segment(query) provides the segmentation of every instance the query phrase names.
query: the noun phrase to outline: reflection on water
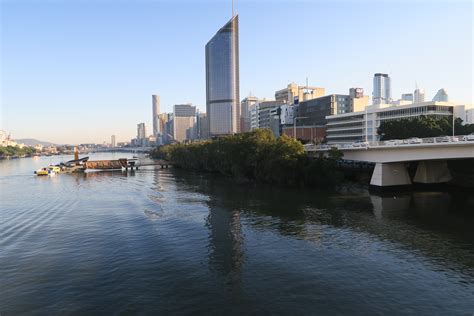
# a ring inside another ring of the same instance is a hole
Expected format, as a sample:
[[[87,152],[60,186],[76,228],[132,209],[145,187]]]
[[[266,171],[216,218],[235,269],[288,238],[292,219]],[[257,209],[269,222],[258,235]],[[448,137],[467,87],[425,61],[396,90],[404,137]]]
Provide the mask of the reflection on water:
[[[28,159],[0,163],[1,214],[0,231],[0,314],[36,313],[47,314],[70,313],[92,314],[113,313],[189,313],[366,314],[470,314],[474,309],[474,198],[469,192],[414,192],[386,195],[374,195],[362,189],[339,193],[234,183],[222,177],[149,167],[134,171],[99,172],[39,178],[32,176],[32,171],[49,161]],[[98,155],[90,159],[109,159],[115,156]]]

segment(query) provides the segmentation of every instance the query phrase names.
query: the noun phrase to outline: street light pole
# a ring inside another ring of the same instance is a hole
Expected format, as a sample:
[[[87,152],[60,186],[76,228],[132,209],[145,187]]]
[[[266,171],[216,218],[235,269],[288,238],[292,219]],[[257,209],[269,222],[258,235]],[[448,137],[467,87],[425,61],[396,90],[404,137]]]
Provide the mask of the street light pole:
[[[454,138],[455,134],[455,121],[454,110],[454,106],[451,108],[453,109],[452,116],[452,131],[453,135],[452,135]]]

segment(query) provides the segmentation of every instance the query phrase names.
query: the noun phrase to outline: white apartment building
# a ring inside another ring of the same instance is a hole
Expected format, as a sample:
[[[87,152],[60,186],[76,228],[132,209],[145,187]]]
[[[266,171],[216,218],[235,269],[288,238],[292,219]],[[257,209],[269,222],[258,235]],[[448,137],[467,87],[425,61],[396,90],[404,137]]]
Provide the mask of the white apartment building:
[[[365,111],[361,111],[336,115],[326,116],[327,122],[327,140],[328,144],[340,144],[366,140],[369,141],[377,141],[379,138],[377,131],[383,121],[399,119],[412,118],[422,116],[431,116],[437,118],[444,118],[442,117],[452,118],[453,112],[456,117],[462,117],[465,112],[465,105],[456,105],[450,102],[436,102],[430,101],[426,102],[395,106],[388,104],[383,104],[367,106]]]

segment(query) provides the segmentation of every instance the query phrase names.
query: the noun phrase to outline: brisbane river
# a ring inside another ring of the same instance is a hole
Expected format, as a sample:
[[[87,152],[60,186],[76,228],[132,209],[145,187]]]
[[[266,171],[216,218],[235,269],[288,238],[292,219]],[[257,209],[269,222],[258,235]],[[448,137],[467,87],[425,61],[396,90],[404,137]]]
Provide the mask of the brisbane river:
[[[379,314],[474,315],[474,195],[472,191],[416,191],[380,196],[356,186],[340,192],[329,193],[320,191],[235,183],[226,178],[174,169],[143,167],[136,171],[92,172],[81,174],[63,174],[52,177],[35,177],[32,171],[49,164],[71,159],[71,156],[30,158],[0,161],[0,315],[37,314],[43,315],[72,314],[90,315],[107,314],[272,314],[366,315]],[[91,159],[117,159],[128,154],[92,154]]]

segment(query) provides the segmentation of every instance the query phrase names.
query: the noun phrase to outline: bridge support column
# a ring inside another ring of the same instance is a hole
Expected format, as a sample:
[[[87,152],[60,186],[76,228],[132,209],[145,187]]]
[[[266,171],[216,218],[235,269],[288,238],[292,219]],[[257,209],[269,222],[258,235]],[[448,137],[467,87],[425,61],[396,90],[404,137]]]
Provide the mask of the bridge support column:
[[[372,186],[381,188],[384,187],[402,186],[411,185],[411,181],[408,173],[406,167],[405,163],[398,162],[396,163],[376,163],[372,176],[370,184]]]
[[[451,181],[452,177],[447,165],[447,161],[419,161],[417,169],[413,182],[426,184],[445,183]]]

